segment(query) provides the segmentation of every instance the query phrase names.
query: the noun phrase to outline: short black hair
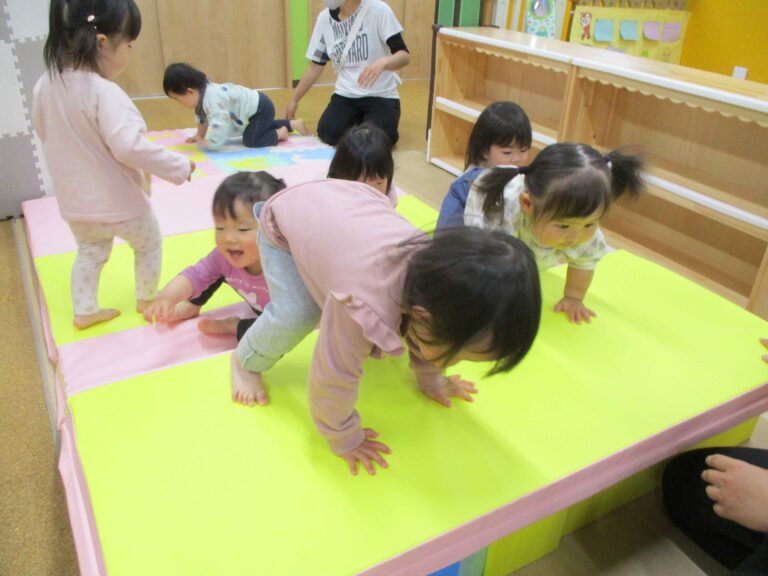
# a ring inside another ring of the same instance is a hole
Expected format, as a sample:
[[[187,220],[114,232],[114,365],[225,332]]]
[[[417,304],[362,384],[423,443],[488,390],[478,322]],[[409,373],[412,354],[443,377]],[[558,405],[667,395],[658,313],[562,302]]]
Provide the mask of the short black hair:
[[[327,176],[332,178],[355,181],[372,177],[387,178],[387,191],[391,188],[394,171],[394,164],[391,141],[383,130],[370,123],[364,123],[349,128],[338,142],[334,156],[331,162]]]
[[[278,192],[286,187],[284,180],[276,178],[264,170],[256,172],[240,172],[230,175],[221,182],[214,195],[212,210],[215,217],[226,218],[236,218],[235,209],[235,202],[241,201],[251,205],[261,201],[265,201]]]
[[[180,62],[169,64],[165,71],[163,81],[163,88],[166,95],[173,94],[184,95],[188,89],[194,89],[203,94],[208,83],[207,76],[201,71],[186,63]]]
[[[532,141],[532,130],[529,118],[523,109],[515,103],[510,101],[499,101],[491,104],[485,108],[476,121],[469,138],[465,158],[465,170],[473,165],[482,166],[487,159],[488,151],[493,144],[502,147],[516,145],[524,149],[530,148]]]
[[[142,24],[140,11],[134,0],[51,0],[49,14],[49,31],[43,51],[44,61],[49,72],[63,72],[65,65],[71,64],[74,69],[84,68],[98,72],[98,45],[97,34],[103,34],[111,39],[133,41],[139,36]]]
[[[432,240],[421,240],[423,244],[410,259],[404,285],[403,306],[407,311],[418,305],[427,310],[431,316],[432,343],[447,345],[445,360],[449,360],[470,343],[480,338],[490,340],[488,350],[497,360],[490,374],[509,371],[527,354],[538,331],[541,313],[541,292],[538,268],[533,253],[522,241],[505,233],[472,227],[445,228]]]

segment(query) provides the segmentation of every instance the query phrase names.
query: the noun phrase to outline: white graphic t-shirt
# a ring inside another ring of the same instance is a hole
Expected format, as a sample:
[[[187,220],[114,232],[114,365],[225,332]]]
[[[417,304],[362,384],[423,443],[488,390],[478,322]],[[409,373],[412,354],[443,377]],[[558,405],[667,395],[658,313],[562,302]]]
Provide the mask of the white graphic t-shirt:
[[[341,70],[337,70],[335,93],[348,98],[372,97],[398,98],[397,85],[400,79],[394,71],[384,70],[374,84],[368,88],[362,88],[357,85],[358,78],[363,69],[373,61],[391,54],[385,41],[395,35],[402,33],[403,29],[389,6],[381,0],[363,0],[357,10],[348,18],[340,22],[334,19],[327,8],[322,10],[318,16],[316,22],[306,55],[308,59],[318,62],[332,62],[337,69],[352,26],[366,4],[370,4],[363,21],[348,52],[344,66]]]
[[[475,186],[482,179],[482,175],[474,181],[467,199],[464,215],[464,225],[494,230],[501,230],[522,240],[534,253],[538,268],[542,270],[566,263],[573,268],[591,270],[595,268],[598,262],[609,250],[602,231],[598,228],[593,237],[585,243],[565,249],[552,248],[538,242],[532,231],[532,220],[520,209],[520,195],[525,189],[525,176],[517,175],[506,185],[503,192],[504,208],[502,221],[489,221],[482,212],[484,197]]]

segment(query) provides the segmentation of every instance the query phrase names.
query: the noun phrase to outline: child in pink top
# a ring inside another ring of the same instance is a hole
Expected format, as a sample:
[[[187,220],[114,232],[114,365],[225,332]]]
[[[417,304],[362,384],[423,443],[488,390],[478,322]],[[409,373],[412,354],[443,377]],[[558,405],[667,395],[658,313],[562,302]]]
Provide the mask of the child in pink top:
[[[407,347],[418,386],[427,396],[449,407],[451,395],[471,400],[475,385],[454,376],[446,378],[442,369],[461,360],[497,362],[490,373],[508,371],[527,354],[538,328],[541,306],[539,279],[533,254],[522,242],[506,234],[470,228],[451,230],[432,241],[391,208],[390,201],[371,187],[357,182],[327,180],[291,186],[253,209],[259,220],[259,249],[272,300],[246,333],[232,357],[232,399],[244,404],[268,404],[268,397],[260,375],[319,325],[319,335],[309,375],[310,410],[317,427],[334,452],[346,460],[353,474],[359,463],[373,475],[373,461],[386,468],[382,453],[389,453],[389,447],[375,440],[377,433],[362,427],[355,406],[363,362],[370,356],[402,355]]]
[[[41,141],[62,217],[69,225],[78,245],[78,252],[71,275],[75,326],[81,329],[113,318],[120,314],[119,310],[99,308],[97,296],[100,273],[110,254],[114,237],[124,238],[135,251],[135,268],[137,309],[140,313],[155,299],[161,264],[162,235],[149,203],[149,173],[177,184],[189,179],[196,165],[182,155],[171,152],[145,138],[146,126],[141,115],[125,92],[111,81],[127,67],[132,43],[141,31],[141,16],[134,0],[107,0],[97,3],[81,0],[51,0],[50,28],[44,51],[48,73],[41,77],[34,89],[33,122]]]
[[[269,301],[269,292],[263,273],[256,240],[257,227],[252,208],[256,202],[264,201],[285,187],[285,182],[263,171],[237,173],[225,178],[216,190],[212,206],[215,231],[216,248],[196,264],[185,269],[164,287],[152,305],[144,311],[145,320],[168,323],[198,317],[201,308],[224,282],[228,284],[243,297],[258,316]],[[255,319],[231,317],[222,320],[202,319],[197,326],[202,332],[210,334],[235,334],[239,340]]]

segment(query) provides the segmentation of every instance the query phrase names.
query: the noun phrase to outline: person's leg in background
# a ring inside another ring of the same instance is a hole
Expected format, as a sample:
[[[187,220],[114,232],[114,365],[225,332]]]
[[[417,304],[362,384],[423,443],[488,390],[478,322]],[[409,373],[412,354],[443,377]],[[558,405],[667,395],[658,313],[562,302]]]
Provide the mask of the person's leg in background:
[[[249,122],[243,134],[243,144],[247,147],[253,148],[257,147],[276,146],[278,141],[286,138],[290,129],[290,124],[286,124],[281,127],[275,126],[275,111],[274,106],[270,98],[263,93],[259,93],[259,100],[257,113],[249,118]]]
[[[393,146],[399,140],[399,122],[401,114],[400,100],[396,99],[373,97],[362,98],[360,104],[363,111],[363,116],[362,121],[371,123],[382,129],[389,137]]]
[[[322,115],[318,123],[318,135],[321,141],[332,146],[336,145],[346,130],[353,126],[362,122],[363,115],[359,108],[359,99],[348,98],[333,94],[329,103]]]
[[[765,534],[744,527],[737,523],[719,516],[713,510],[714,503],[706,493],[707,482],[702,479],[702,472],[708,468],[705,459],[712,454],[720,454],[741,460],[768,470],[768,450],[732,447],[699,449],[684,453],[671,460],[665,469],[662,481],[662,490],[665,509],[673,522],[704,551],[729,569],[735,570],[734,574],[768,575],[768,540]]]

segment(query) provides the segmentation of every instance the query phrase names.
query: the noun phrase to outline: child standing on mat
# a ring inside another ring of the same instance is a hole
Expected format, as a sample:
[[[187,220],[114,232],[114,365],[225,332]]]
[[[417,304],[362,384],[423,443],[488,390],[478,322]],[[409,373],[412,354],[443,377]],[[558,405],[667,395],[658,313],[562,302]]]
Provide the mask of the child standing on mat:
[[[170,323],[197,317],[202,307],[223,283],[228,284],[246,300],[256,314],[260,314],[269,301],[269,292],[263,274],[256,239],[257,227],[252,208],[256,202],[265,201],[285,187],[285,183],[265,171],[237,173],[227,177],[216,190],[212,206],[215,229],[216,248],[196,264],[185,269],[164,287],[152,305],[145,310],[144,316],[147,321]],[[197,327],[206,334],[231,334],[240,339],[253,322],[253,318],[244,319],[231,317],[223,319],[201,319]]]
[[[614,201],[625,194],[631,198],[638,196],[643,188],[641,177],[642,162],[639,157],[623,154],[616,150],[604,155],[586,144],[558,143],[546,147],[528,167],[497,167],[484,172],[472,185],[464,214],[464,223],[469,226],[502,230],[523,240],[534,251],[540,270],[567,263],[568,267],[564,295],[555,307],[556,311],[565,313],[573,323],[590,322],[596,313],[585,306],[584,299],[593,277],[596,264],[608,250],[599,225]]]
[[[288,138],[289,132],[296,131],[304,135],[310,135],[302,119],[275,119],[274,105],[267,95],[257,90],[230,83],[218,84],[209,81],[204,73],[186,63],[174,63],[167,67],[164,75],[163,86],[166,95],[180,104],[195,111],[197,122],[197,133],[186,141],[207,145],[213,149],[221,148],[231,139],[240,137],[244,147],[259,147],[274,146]]]
[[[78,252],[72,269],[71,284],[75,326],[80,329],[115,318],[121,313],[117,309],[100,308],[97,299],[100,273],[110,254],[115,236],[122,238],[134,249],[137,310],[142,313],[155,297],[161,266],[162,236],[149,202],[149,173],[179,185],[191,177],[196,165],[182,155],[171,152],[145,138],[146,126],[142,116],[122,89],[112,82],[128,65],[132,42],[138,37],[141,27],[140,12],[133,0],[51,0],[49,34],[44,47],[44,58],[48,71],[34,87],[33,123],[42,145],[62,218],[67,222],[77,242]]]
[[[499,101],[491,104],[480,114],[470,134],[465,157],[465,172],[453,182],[442,204],[437,224],[437,229],[453,226],[464,226],[463,215],[472,182],[486,169],[495,166],[525,166],[528,162],[528,155],[532,141],[532,131],[529,118],[521,107],[511,101]]]
[[[503,233],[457,227],[431,241],[398,213],[381,193],[362,183],[328,179],[290,187],[254,208],[259,227],[258,244],[271,301],[241,340],[231,359],[233,400],[243,404],[269,404],[261,375],[320,324],[309,376],[309,403],[314,422],[335,453],[345,459],[354,475],[359,464],[373,475],[373,461],[386,468],[382,454],[391,450],[375,439],[379,434],[362,426],[355,406],[364,363],[369,356],[400,355],[408,350],[416,381],[425,395],[449,407],[451,396],[471,400],[475,385],[456,376],[444,377],[443,369],[462,360],[495,362],[491,373],[507,372],[526,355],[538,330],[541,302],[538,273],[532,252],[519,240]]]

